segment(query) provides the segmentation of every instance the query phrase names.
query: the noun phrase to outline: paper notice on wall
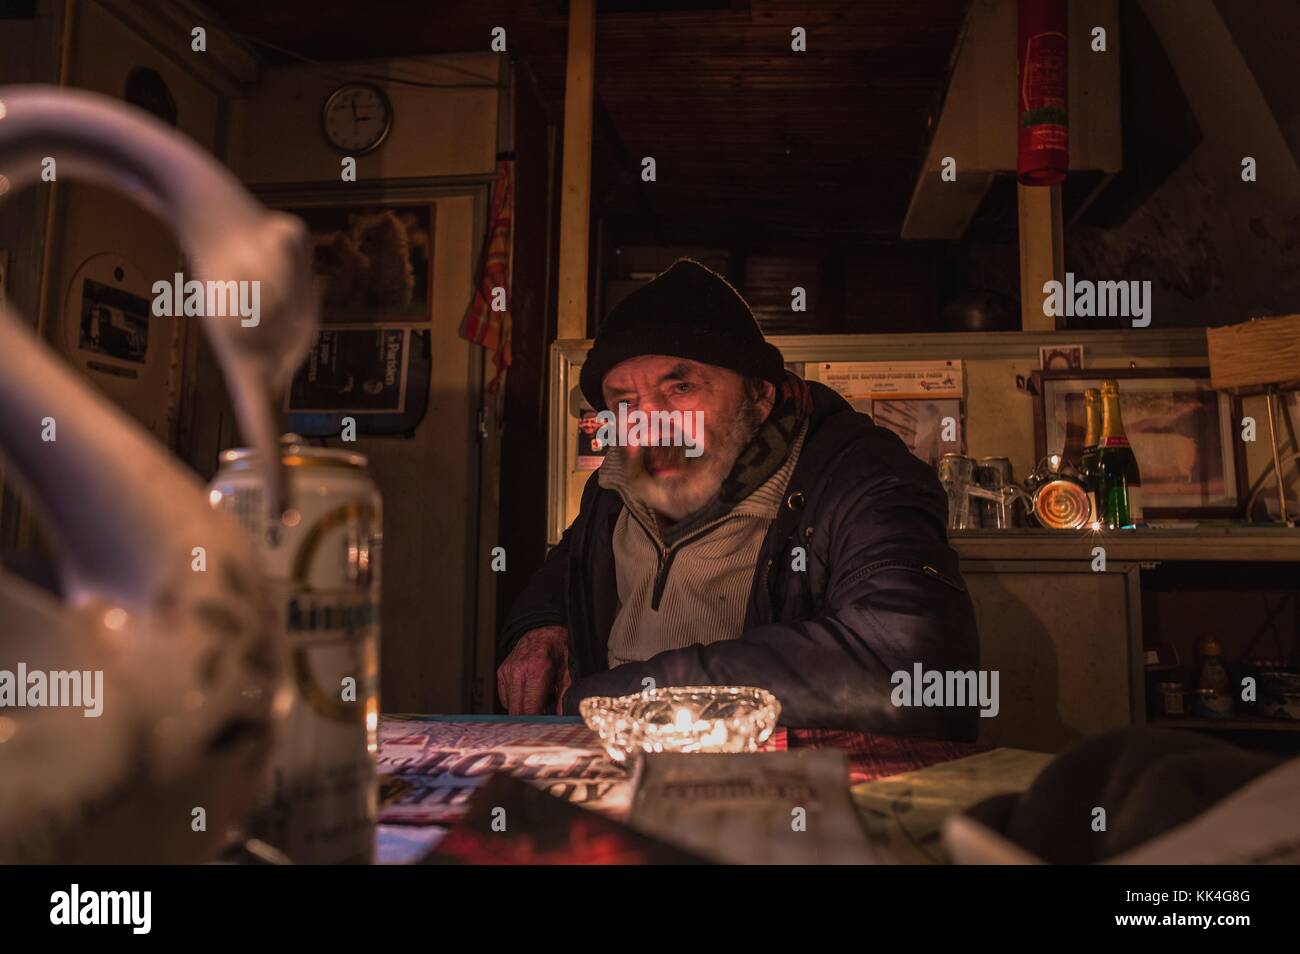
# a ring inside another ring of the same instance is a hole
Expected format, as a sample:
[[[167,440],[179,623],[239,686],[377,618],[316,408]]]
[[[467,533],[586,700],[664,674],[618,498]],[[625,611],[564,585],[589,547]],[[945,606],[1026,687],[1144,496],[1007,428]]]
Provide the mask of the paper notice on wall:
[[[959,360],[938,361],[857,362],[835,362],[821,363],[819,367],[819,381],[851,401],[857,399],[884,399],[963,398],[963,362]]]

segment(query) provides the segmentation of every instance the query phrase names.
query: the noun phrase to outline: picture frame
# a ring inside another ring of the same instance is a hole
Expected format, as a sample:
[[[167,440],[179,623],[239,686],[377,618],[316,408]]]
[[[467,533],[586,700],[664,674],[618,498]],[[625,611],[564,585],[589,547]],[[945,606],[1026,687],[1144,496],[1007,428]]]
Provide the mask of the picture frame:
[[[284,396],[284,410],[289,413],[320,414],[335,413],[355,415],[376,414],[399,414],[404,412],[410,365],[409,328],[367,325],[334,326],[322,328]]]
[[[328,326],[320,330],[304,364],[299,367],[284,397],[283,406],[290,430],[304,437],[331,437],[340,434],[345,417],[355,422],[357,433],[372,436],[412,435],[427,413],[432,364],[432,331],[407,327],[365,325],[348,327]]]
[[[912,454],[935,469],[943,455],[951,453],[965,453],[965,402],[958,397],[927,399],[852,399],[848,402],[855,410],[871,416],[874,422],[897,435]],[[951,421],[951,440],[944,439],[948,421]]]
[[[1099,368],[1033,371],[1036,460],[1050,453],[1063,453],[1077,464],[1084,440],[1083,391],[1088,388],[1098,388],[1104,379],[1118,380],[1125,428],[1142,474],[1144,514],[1153,518],[1238,518],[1243,513],[1247,482],[1245,459],[1237,439],[1237,427],[1241,417],[1241,401],[1210,386],[1208,367]]]
[[[377,202],[346,204],[285,205],[284,210],[302,219],[310,231],[313,251],[313,272],[320,293],[322,326],[367,324],[427,327],[432,324],[436,221],[436,202]]]

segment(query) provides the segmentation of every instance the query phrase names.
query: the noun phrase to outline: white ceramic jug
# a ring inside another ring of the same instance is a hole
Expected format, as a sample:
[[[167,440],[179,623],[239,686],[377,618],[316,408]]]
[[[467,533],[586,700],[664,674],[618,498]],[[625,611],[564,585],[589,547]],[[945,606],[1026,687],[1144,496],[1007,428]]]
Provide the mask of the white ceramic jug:
[[[246,810],[260,780],[278,712],[285,704],[281,636],[250,540],[233,524],[210,509],[200,480],[33,336],[27,324],[0,309],[0,452],[7,477],[16,481],[56,551],[63,601],[12,577],[0,576],[0,791],[0,862],[81,861],[95,862],[196,861],[212,857]],[[309,238],[300,220],[264,209],[207,152],[142,112],[110,98],[66,88],[0,86],[0,194],[38,178],[43,157],[56,157],[59,176],[87,178],[122,189],[175,228],[197,280],[261,281],[261,320],[251,328],[236,318],[168,318],[202,323],[223,368],[244,436],[272,468],[278,460],[279,421],[272,400],[287,384],[313,336],[318,315],[311,286]],[[21,705],[4,695],[6,679],[31,702],[34,685],[15,686],[19,670],[61,679],[66,701],[79,673],[88,692],[102,672],[97,717],[84,705]],[[284,505],[279,469],[267,474],[271,507]]]

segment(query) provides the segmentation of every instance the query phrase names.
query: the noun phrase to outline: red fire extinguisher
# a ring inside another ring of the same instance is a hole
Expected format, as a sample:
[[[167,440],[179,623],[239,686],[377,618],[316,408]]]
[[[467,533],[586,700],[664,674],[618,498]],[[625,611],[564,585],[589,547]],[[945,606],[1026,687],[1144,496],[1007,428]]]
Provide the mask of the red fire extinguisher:
[[[1063,181],[1069,166],[1068,111],[1067,0],[1018,0],[1018,38],[1019,78],[1017,94],[1018,132],[1017,172],[1019,181],[1026,185],[1050,185]]]

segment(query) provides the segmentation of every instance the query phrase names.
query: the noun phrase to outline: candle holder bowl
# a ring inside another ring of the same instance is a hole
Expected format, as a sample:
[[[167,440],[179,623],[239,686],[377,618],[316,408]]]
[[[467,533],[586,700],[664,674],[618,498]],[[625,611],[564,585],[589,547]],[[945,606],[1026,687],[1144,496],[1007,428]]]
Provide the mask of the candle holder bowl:
[[[642,754],[664,752],[734,753],[754,752],[773,734],[782,707],[773,694],[761,688],[726,686],[659,687],[620,697],[589,697],[580,703],[579,710],[587,726],[597,734],[611,758],[621,763]]]

